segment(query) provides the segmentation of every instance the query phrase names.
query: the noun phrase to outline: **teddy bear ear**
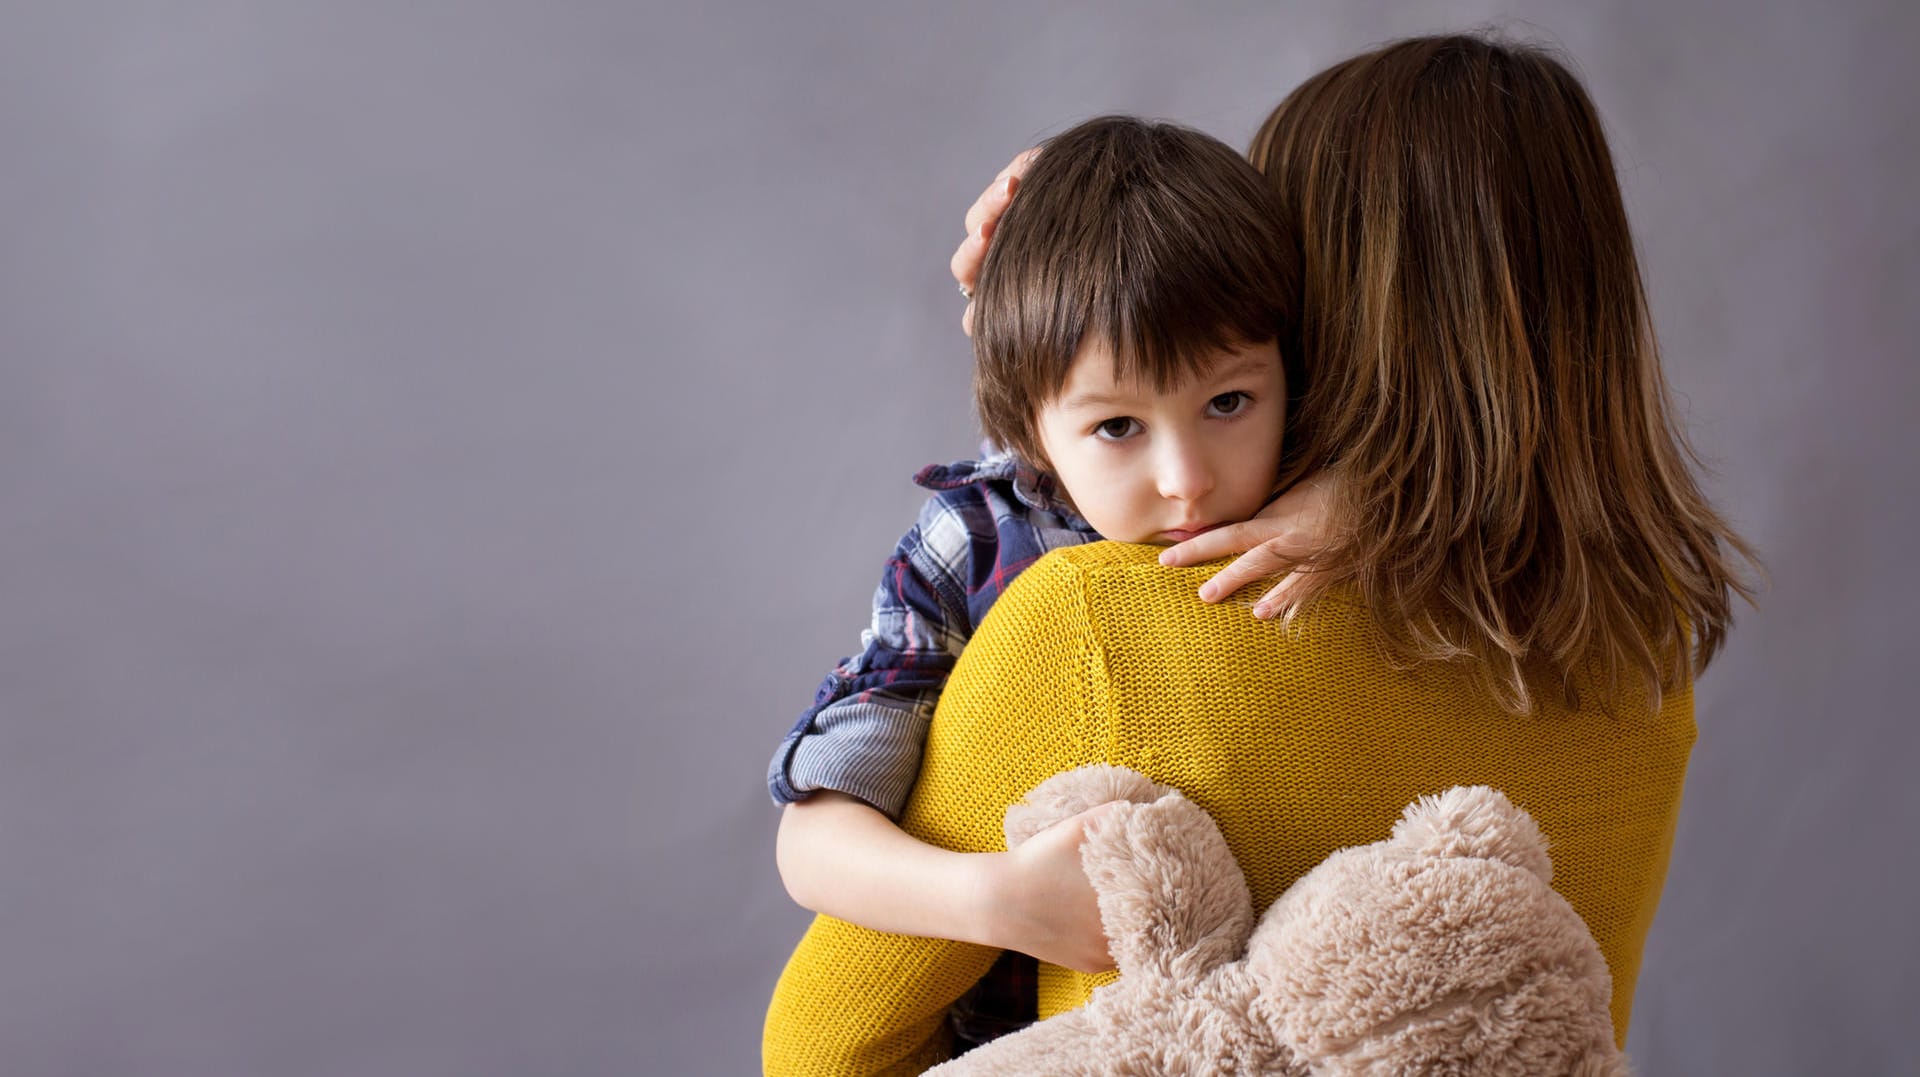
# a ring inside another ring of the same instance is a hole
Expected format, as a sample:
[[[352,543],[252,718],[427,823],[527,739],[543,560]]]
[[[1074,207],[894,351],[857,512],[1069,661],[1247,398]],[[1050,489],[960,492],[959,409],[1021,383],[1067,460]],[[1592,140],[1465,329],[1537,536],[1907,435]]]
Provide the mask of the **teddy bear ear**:
[[[1087,809],[1113,801],[1128,801],[1141,804],[1150,803],[1176,792],[1169,787],[1157,784],[1138,772],[1123,767],[1095,764],[1054,775],[1031,790],[1023,800],[1009,807],[1004,818],[1004,831],[1009,849],[1016,847],[1044,828]]]
[[[1552,866],[1544,836],[1533,818],[1498,791],[1484,786],[1460,786],[1434,796],[1423,797],[1407,808],[1393,830],[1393,842],[1425,856],[1492,858],[1531,871],[1544,881],[1551,882]]]

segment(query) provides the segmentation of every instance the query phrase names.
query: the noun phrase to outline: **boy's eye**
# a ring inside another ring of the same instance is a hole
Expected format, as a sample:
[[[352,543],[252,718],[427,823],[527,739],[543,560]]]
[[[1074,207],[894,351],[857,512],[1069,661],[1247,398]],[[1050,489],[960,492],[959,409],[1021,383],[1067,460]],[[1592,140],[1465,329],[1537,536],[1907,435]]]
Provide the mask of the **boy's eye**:
[[[1103,440],[1115,441],[1124,439],[1131,435],[1138,424],[1137,420],[1123,417],[1106,420],[1095,427],[1094,432],[1095,436]]]
[[[1243,391],[1234,391],[1220,394],[1212,398],[1209,403],[1210,408],[1216,415],[1231,415],[1243,410],[1250,399],[1249,394]]]

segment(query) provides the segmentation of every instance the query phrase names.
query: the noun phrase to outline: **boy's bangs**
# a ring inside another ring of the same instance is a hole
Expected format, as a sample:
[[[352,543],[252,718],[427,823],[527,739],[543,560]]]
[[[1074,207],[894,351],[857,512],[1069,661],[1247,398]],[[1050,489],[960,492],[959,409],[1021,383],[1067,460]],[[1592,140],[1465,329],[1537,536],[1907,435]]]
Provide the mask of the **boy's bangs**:
[[[1283,360],[1293,362],[1299,284],[1298,245],[1286,228],[1280,202],[1260,174],[1223,143],[1188,129],[1118,116],[1086,122],[1048,141],[1003,217],[986,255],[975,299],[976,400],[988,436],[1039,460],[1032,422],[1037,407],[1057,396],[1084,345],[1103,344],[1112,358],[1114,378],[1165,392],[1207,372],[1224,352],[1279,339]]]
[[[1227,352],[1277,339],[1281,328],[1273,299],[1265,296],[1235,296],[1223,289],[1205,288],[1178,289],[1151,275],[1112,282],[1107,301],[1089,305],[1093,315],[1081,341],[1099,341],[1112,358],[1114,381],[1167,392],[1197,377],[1206,377]],[[1058,371],[1062,383],[1067,371]]]

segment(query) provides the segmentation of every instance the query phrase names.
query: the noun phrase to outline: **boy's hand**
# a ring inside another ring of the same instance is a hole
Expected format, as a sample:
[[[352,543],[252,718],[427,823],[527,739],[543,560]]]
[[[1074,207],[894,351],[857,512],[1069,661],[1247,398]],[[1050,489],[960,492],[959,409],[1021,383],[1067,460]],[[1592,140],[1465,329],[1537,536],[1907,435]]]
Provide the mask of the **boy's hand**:
[[[1036,147],[1022,152],[1009,163],[967,211],[965,219],[966,236],[950,260],[950,269],[955,279],[970,294],[963,316],[963,330],[971,337],[974,307],[970,292],[976,285],[989,240],[1025,173],[1040,150]]]
[[[1285,574],[1254,606],[1254,615],[1265,620],[1286,612],[1293,587],[1309,572],[1298,563],[1319,551],[1329,539],[1332,480],[1324,474],[1313,474],[1299,482],[1261,510],[1252,520],[1217,528],[1161,551],[1160,564],[1177,567],[1199,564],[1237,553],[1242,555],[1208,580],[1199,590],[1199,597],[1205,602],[1218,602],[1258,579]]]
[[[1115,802],[1095,807],[1055,823],[1006,854],[994,890],[994,921],[990,943],[1029,954],[1043,961],[1087,973],[1105,972],[1115,967],[1093,889],[1082,868],[1081,849],[1089,822],[1122,803]]]

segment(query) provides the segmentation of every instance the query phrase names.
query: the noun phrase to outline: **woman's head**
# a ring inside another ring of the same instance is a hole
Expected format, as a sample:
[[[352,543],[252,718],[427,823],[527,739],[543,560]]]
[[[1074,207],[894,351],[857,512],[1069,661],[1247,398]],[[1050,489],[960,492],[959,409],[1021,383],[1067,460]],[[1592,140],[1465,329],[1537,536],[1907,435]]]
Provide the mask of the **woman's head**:
[[[1599,117],[1580,81],[1548,51],[1465,35],[1410,39],[1347,60],[1309,79],[1273,111],[1248,153],[1276,192],[1303,245],[1301,348],[1311,379],[1291,421],[1297,449],[1289,475],[1325,469],[1340,475],[1345,530],[1312,586],[1354,582],[1413,658],[1469,656],[1487,663],[1505,700],[1524,708],[1529,667],[1554,670],[1569,687],[1591,662],[1610,675],[1637,666],[1656,684],[1673,682],[1692,630],[1700,665],[1720,646],[1737,589],[1727,550],[1746,551],[1698,491],[1684,442],[1672,422],[1628,224]]]

